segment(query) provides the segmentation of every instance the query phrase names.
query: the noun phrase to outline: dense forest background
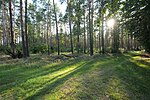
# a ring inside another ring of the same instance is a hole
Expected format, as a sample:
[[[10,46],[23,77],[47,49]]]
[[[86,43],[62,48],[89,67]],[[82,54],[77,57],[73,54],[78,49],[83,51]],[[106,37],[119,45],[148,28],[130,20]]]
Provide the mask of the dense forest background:
[[[150,0],[0,0],[0,100],[150,100]]]
[[[95,53],[119,53],[125,52],[131,50],[144,50],[150,53],[150,1],[148,0],[60,0],[60,2],[66,4],[66,12],[64,13],[61,12],[55,0],[32,0],[32,3],[28,3],[28,0],[1,0],[0,3],[0,51],[10,55],[14,58],[28,57],[32,53],[47,53],[49,54],[57,52],[59,56],[61,52],[81,53],[90,54],[91,56]]]

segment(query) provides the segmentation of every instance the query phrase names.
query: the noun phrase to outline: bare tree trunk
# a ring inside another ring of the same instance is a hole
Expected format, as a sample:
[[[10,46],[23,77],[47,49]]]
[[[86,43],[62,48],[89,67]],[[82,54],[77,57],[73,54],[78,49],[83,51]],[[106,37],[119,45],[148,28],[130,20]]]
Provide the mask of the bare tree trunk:
[[[29,56],[29,52],[28,39],[28,28],[27,15],[27,0],[25,0],[25,31],[26,43],[26,52],[28,58]]]
[[[48,10],[47,19],[47,41],[48,51],[48,55],[50,55],[50,46],[49,41],[50,41],[48,33],[49,31],[49,15],[48,17],[49,11],[49,6],[48,6]],[[50,1],[48,1],[48,4],[49,4]]]
[[[127,40],[127,50],[130,50],[130,35],[128,33]]]
[[[33,37],[32,35],[33,41],[32,40],[33,43],[33,47],[35,45],[36,39],[35,34],[36,36],[36,12],[35,14],[36,10],[36,6],[37,8],[36,2],[35,0],[34,5],[34,16],[33,20],[34,26],[33,33]]]
[[[54,10],[55,16],[56,28],[56,33],[57,45],[57,50],[59,56],[60,54],[59,39],[58,30],[58,25],[57,18],[56,9],[55,5],[54,0],[53,1]]]
[[[69,19],[69,24],[70,36],[70,44],[72,55],[73,53],[73,48],[72,35],[72,31],[71,27],[72,29],[71,18],[71,4],[69,0],[67,0],[68,7],[69,13],[69,17],[68,15]]]
[[[93,47],[93,36],[94,26],[93,28],[94,22],[93,24],[94,19],[93,21],[94,15],[93,17],[94,11],[94,0],[92,0],[92,4],[91,15],[91,54],[93,55],[94,54]]]
[[[15,54],[15,50],[14,37],[13,29],[12,16],[12,0],[9,0],[9,5],[10,19],[10,28],[11,38],[11,42],[12,54],[14,55]]]
[[[88,54],[90,52],[89,47],[90,49],[90,45],[89,34],[90,34],[89,29],[89,13],[86,18],[87,25],[86,30],[87,28],[87,40],[86,38],[87,46],[88,49],[87,50]]]
[[[93,41],[92,36],[93,38],[92,33],[92,28],[91,23],[92,25],[91,20],[91,1],[89,0],[89,5],[88,3],[89,7],[89,29],[90,41],[90,56],[94,55],[93,54],[93,42],[92,39]]]
[[[8,44],[6,38],[6,32],[5,19],[5,5],[4,0],[2,0],[2,20],[3,32],[3,45],[7,45]]]
[[[67,48],[67,35],[66,24],[64,22],[65,32],[64,37],[65,35],[64,40],[65,44],[64,42],[65,48]]]
[[[99,53],[101,53],[101,40],[100,36],[101,38],[100,33],[100,27],[99,25],[99,29],[98,40],[98,45]]]
[[[77,17],[78,19],[77,30],[77,53],[79,53],[81,48],[80,41],[80,13],[78,12],[77,15],[78,13]],[[78,5],[78,11],[81,11],[80,10],[80,0],[79,0]]]
[[[121,32],[121,48],[124,48],[124,40],[123,42],[124,37],[124,33],[123,30],[124,32],[123,27],[122,25]]]
[[[106,53],[104,51],[104,18],[102,13],[102,54]]]
[[[84,8],[84,53],[86,53],[86,33],[85,35],[86,29],[86,24],[85,26],[86,22],[86,18],[85,11],[85,6]]]
[[[24,32],[23,25],[23,21],[22,8],[22,0],[20,0],[20,15],[21,19],[20,17],[21,30],[22,40],[22,45],[23,53],[23,57],[26,58],[27,57],[26,54],[26,50],[24,38]]]
[[[50,11],[50,14],[49,23],[50,21],[49,26],[50,35],[49,40],[49,48],[51,49],[53,45],[52,44],[52,38],[51,25],[51,13]],[[50,7],[52,6],[48,6]],[[52,8],[48,8],[50,9]]]
[[[49,32],[48,20],[47,21],[47,41],[48,51],[48,55],[50,55],[50,50],[49,43],[49,39],[48,30]],[[48,19],[48,18],[47,17],[47,19]]]
[[[104,54],[105,53],[104,48],[104,14],[102,12],[102,54]],[[104,1],[103,0],[102,1],[102,9],[103,11]]]
[[[99,53],[101,53],[101,38],[100,39],[101,35],[100,34],[101,33],[100,27],[101,27],[100,18],[101,17],[101,11],[99,7],[99,33],[98,33],[98,49],[99,49]],[[100,3],[100,2],[99,2]],[[100,4],[99,5],[100,5]]]
[[[16,39],[15,26],[15,21],[16,23],[15,18],[16,14],[15,10],[16,12],[16,8],[15,4],[16,0],[13,0],[12,3],[13,7],[12,10],[13,8],[12,15],[13,16],[12,20],[14,24],[13,25],[14,29],[13,27],[14,37],[14,43],[16,43]]]

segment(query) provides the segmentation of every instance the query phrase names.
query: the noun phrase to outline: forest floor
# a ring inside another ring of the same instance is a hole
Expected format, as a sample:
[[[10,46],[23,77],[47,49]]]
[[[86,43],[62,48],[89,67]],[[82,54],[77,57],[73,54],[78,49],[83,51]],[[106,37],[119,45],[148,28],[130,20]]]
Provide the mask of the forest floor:
[[[131,52],[127,54],[105,55],[96,55],[92,57],[84,55],[69,57],[63,55],[59,56],[53,55],[49,56],[43,55],[32,55],[27,60],[21,59],[11,59],[7,56],[2,56],[1,54],[0,61],[0,100],[21,100],[25,99],[42,100],[73,100],[150,100],[150,58],[146,56],[142,56],[140,52]]]

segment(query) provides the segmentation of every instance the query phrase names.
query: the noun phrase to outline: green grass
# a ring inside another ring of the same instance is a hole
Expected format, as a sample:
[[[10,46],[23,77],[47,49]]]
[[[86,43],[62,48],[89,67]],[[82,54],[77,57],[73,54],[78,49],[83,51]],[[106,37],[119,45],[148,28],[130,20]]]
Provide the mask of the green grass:
[[[0,100],[21,100],[25,99],[34,100],[75,100],[150,100],[150,59],[141,58],[140,56],[134,55],[134,53],[130,53],[123,55],[98,55],[91,57],[85,55],[74,59],[70,59],[64,60],[58,59],[56,60],[54,56],[52,57],[41,55],[34,55],[24,61],[24,59],[7,60],[7,59],[0,61]]]

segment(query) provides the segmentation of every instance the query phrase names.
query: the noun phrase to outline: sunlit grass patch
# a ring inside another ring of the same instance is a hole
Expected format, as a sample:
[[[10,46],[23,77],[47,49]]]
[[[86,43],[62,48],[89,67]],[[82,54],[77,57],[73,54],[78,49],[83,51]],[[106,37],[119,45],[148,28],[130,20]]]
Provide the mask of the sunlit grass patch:
[[[111,99],[120,100],[129,100],[127,99],[134,100],[148,100],[150,97],[150,86],[149,88],[150,81],[149,76],[150,78],[150,72],[148,62],[139,62],[140,58],[139,56],[135,56],[129,53],[130,54],[120,55],[98,55],[91,57],[84,55],[74,58],[63,60],[65,57],[52,55],[53,56],[39,55],[33,55],[28,59],[24,61],[23,59],[19,59],[15,61],[11,60],[7,61],[3,61],[0,65],[0,99],[5,100],[5,99],[10,100],[22,99],[47,100],[63,100],[61,99],[70,100],[95,100],[100,99],[113,100]],[[11,62],[15,62],[12,65]],[[55,60],[59,59],[59,61]]]

